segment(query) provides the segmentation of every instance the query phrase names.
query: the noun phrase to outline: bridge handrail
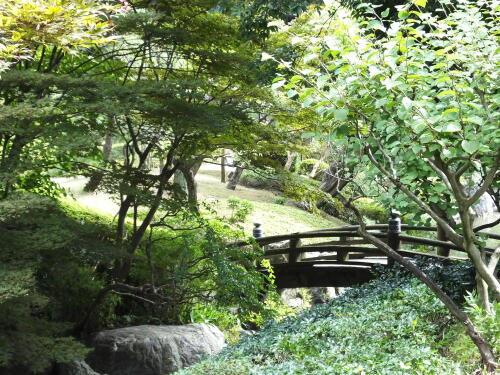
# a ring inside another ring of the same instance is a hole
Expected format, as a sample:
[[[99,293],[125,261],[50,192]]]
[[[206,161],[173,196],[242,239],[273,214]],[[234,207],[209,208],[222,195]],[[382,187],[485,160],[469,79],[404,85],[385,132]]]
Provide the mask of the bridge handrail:
[[[305,232],[298,232],[286,234],[263,237],[254,240],[261,246],[265,246],[276,242],[298,240],[303,239],[337,237],[350,237],[361,238],[362,236],[356,232],[358,226],[353,225],[351,226],[344,226],[317,230]],[[426,245],[464,252],[464,248],[456,245],[448,241],[418,237],[403,234],[399,234],[399,239],[405,243]],[[378,238],[385,239],[389,235],[384,230],[389,229],[387,224],[368,225],[366,229],[370,231],[377,230],[381,232],[371,232],[371,234]],[[404,231],[437,231],[437,227],[417,226],[402,224],[400,228]],[[242,246],[249,245],[250,241],[240,241],[230,244],[232,246]],[[500,235],[484,232],[480,232],[492,239],[500,239]],[[293,248],[305,252],[309,252],[313,250],[304,251],[309,245],[297,247]],[[488,247],[482,248],[490,254],[495,249]],[[321,246],[321,244],[315,244],[313,245]]]
[[[422,231],[437,232],[437,227],[433,226],[417,226],[406,224],[401,224],[401,229],[404,231]],[[304,232],[302,233],[311,233],[321,232],[340,231],[350,230],[354,231],[359,227],[356,225],[351,225],[349,226],[343,226],[331,228],[321,229],[312,231]],[[388,228],[388,224],[376,224],[374,225],[367,225],[366,228],[368,230],[383,230]],[[482,230],[475,233],[480,233],[485,235],[489,238],[493,239],[500,240],[500,234],[490,233]]]

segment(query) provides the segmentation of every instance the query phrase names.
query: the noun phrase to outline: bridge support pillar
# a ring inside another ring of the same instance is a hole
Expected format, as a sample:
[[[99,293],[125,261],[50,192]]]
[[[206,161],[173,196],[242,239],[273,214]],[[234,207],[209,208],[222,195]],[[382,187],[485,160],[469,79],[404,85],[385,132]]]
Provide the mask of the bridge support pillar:
[[[345,250],[339,250],[335,253],[337,254],[336,257],[337,261],[344,262],[349,260],[349,252]],[[347,241],[351,238],[349,238],[346,236],[340,236],[339,241],[347,244]],[[349,245],[346,245],[346,246],[347,247]]]

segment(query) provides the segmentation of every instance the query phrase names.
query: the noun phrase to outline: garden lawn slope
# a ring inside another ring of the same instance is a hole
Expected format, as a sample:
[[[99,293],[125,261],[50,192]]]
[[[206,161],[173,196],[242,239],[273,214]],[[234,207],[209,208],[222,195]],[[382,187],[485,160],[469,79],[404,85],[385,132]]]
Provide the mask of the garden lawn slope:
[[[378,279],[357,288],[350,289],[343,295],[327,304],[316,306],[296,318],[290,318],[280,323],[272,323],[257,333],[226,349],[223,353],[177,373],[177,375],[290,375],[297,374],[320,375],[343,375],[358,374],[375,375],[416,374],[429,375],[466,374],[457,362],[442,356],[437,348],[439,338],[450,321],[446,310],[425,286],[416,280],[405,278]]]

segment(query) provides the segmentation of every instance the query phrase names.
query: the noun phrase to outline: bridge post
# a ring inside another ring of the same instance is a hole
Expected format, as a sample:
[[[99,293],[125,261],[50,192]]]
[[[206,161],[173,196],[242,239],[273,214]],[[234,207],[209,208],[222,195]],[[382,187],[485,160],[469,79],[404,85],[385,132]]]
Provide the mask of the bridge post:
[[[387,240],[388,246],[392,248],[395,252],[400,250],[400,245],[401,239],[400,241],[401,225],[400,212],[393,210],[390,215],[391,215],[388,225],[388,229]],[[394,266],[394,260],[388,257],[388,266]]]
[[[289,255],[289,264],[292,264],[297,263],[300,257],[300,251],[296,250],[298,249],[296,248],[300,246],[300,238],[296,237],[298,238],[291,238],[289,242],[289,246],[290,250]]]
[[[442,241],[446,241],[448,240],[445,232],[438,224],[437,227],[437,239]],[[439,247],[437,249],[437,255],[443,256],[445,257],[449,257],[450,253],[450,249],[449,248]]]
[[[345,250],[337,250],[337,261],[339,261],[343,262],[348,261],[349,257],[349,252]],[[349,237],[345,236],[340,236],[339,238],[339,242],[343,242],[346,243],[349,239]],[[348,246],[347,243],[346,246]]]

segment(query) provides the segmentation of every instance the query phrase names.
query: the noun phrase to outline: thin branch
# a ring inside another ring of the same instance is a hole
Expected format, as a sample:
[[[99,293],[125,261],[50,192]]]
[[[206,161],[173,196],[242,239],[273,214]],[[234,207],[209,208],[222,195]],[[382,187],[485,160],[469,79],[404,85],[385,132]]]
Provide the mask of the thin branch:
[[[390,179],[392,183],[402,191],[410,198],[422,208],[425,212],[431,216],[446,233],[448,238],[456,245],[462,247],[463,237],[456,233],[450,225],[442,218],[438,215],[424,202],[415,194],[410,190],[397,178],[392,177],[389,171],[388,171],[376,160],[371,151],[370,147],[366,145],[367,154],[370,160],[386,177]]]
[[[484,178],[482,186],[468,199],[464,203],[465,207],[469,207],[479,199],[489,188],[493,182],[498,172],[500,165],[500,150],[498,150],[495,160],[489,171]]]

